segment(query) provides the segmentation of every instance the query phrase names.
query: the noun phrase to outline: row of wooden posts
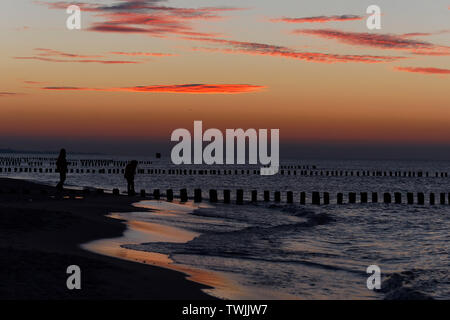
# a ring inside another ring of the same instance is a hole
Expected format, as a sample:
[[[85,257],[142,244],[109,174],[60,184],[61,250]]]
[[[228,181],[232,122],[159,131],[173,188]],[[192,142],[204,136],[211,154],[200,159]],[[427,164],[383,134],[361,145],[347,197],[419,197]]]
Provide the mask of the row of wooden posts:
[[[326,192],[312,192],[311,205],[330,205],[330,193]],[[426,203],[425,198],[425,193],[419,192],[415,195],[411,191],[406,194],[406,204],[414,204],[423,205]],[[336,198],[336,204],[340,205],[345,204],[357,204],[357,192],[349,192],[347,195],[347,201],[344,201],[344,193],[337,193]],[[387,192],[383,194],[382,202],[388,204],[392,203],[399,204],[403,204],[403,197],[402,193],[398,192],[393,193],[393,198],[391,193]],[[282,202],[282,193],[278,191],[273,192],[273,197],[271,197],[271,192],[267,190],[263,192],[263,201],[268,202],[272,201],[278,203]],[[237,189],[235,195],[235,204],[244,204],[244,189]],[[450,204],[450,192],[448,193],[439,193],[439,204],[443,205]],[[209,201],[213,203],[219,202],[218,191],[212,188],[209,192]],[[203,201],[203,194],[201,189],[194,189],[193,201],[199,203]],[[364,204],[369,203],[369,192],[360,192],[359,203]],[[189,198],[187,189],[180,189],[179,198],[181,202],[187,202]],[[231,190],[223,190],[223,203],[231,203]],[[286,191],[286,203],[290,204],[294,204],[294,193],[291,191]],[[166,200],[170,202],[174,200],[174,194],[173,189],[167,189],[165,195]],[[159,200],[164,196],[161,193],[160,189],[155,189],[151,196],[152,199]],[[427,203],[431,205],[436,205],[436,193],[429,193]],[[381,202],[378,192],[371,192],[371,203],[377,203]],[[259,199],[257,190],[252,190],[250,203],[256,203]],[[300,192],[300,196],[299,203],[303,205],[307,204],[306,192]],[[140,196],[144,198],[147,197],[147,192],[141,189]],[[113,190],[113,195],[117,196],[121,193],[117,188]]]
[[[279,175],[296,176],[309,176],[346,177],[350,176],[355,177],[437,177],[448,177],[448,172],[436,172],[434,173],[418,171],[371,171],[367,170],[363,171],[323,170],[289,170],[281,169]],[[253,169],[225,169],[221,170],[217,169],[204,169],[200,170],[192,169],[138,169],[137,174],[162,175],[248,175],[253,174],[258,176],[261,171]],[[124,174],[124,168],[107,169],[105,168],[99,169],[75,169],[71,168],[68,173],[81,174]],[[16,168],[4,168],[0,167],[0,173],[15,173],[19,172],[30,173],[53,173],[57,171],[53,168]]]

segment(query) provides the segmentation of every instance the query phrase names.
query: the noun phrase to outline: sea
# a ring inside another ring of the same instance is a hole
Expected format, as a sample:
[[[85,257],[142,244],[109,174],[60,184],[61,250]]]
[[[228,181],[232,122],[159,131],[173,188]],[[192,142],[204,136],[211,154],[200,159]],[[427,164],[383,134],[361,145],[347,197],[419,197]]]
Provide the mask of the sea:
[[[223,299],[406,299],[411,298],[450,299],[450,218],[450,176],[450,161],[352,160],[342,161],[293,159],[281,161],[285,173],[266,177],[255,173],[258,167],[248,165],[232,166],[173,166],[168,159],[138,157],[141,171],[136,177],[136,189],[150,192],[159,188],[164,196],[167,189],[173,189],[175,196],[174,201],[141,199],[138,195],[134,206],[148,208],[148,212],[111,213],[111,217],[126,220],[129,228],[122,238],[100,240],[84,245],[85,249],[123,258],[132,257],[140,262],[153,264],[185,272],[191,279],[208,285],[207,293]],[[121,170],[108,172],[108,165],[117,166],[131,160],[126,157],[89,154],[68,156],[79,172],[68,173],[67,182],[68,188],[102,188],[109,192],[114,188],[127,189]],[[1,154],[0,166],[4,169],[15,158],[13,166],[19,168],[32,167],[51,168],[57,155],[29,154]],[[58,173],[19,169],[15,172],[0,172],[0,176],[30,180],[52,185],[58,182]],[[203,203],[186,202],[181,204],[177,197],[180,189],[185,189],[193,196],[194,189],[202,189]],[[368,288],[367,281],[372,274],[367,272],[368,266],[376,266],[380,269],[381,289]],[[330,193],[330,204],[311,205],[311,192]],[[424,192],[426,204],[406,204],[406,192]],[[383,193],[402,193],[402,204],[384,203]],[[244,205],[235,204],[236,189],[244,189]],[[218,190],[219,203],[208,202],[209,189]],[[224,189],[231,190],[231,204],[222,203]],[[261,201],[264,190],[271,191],[271,202]],[[359,202],[361,191],[369,194],[368,204]],[[349,192],[357,193],[357,203],[348,203]],[[222,170],[221,174],[199,174],[200,170]],[[259,202],[250,202],[252,190],[257,190]],[[290,205],[286,200],[286,191],[292,191],[294,201]],[[281,191],[281,202],[273,202],[274,191]],[[344,204],[336,204],[337,193],[344,194]],[[306,204],[300,204],[300,192],[306,192]],[[378,192],[379,201],[372,204],[371,193]],[[436,196],[434,205],[428,202],[431,192]],[[445,204],[440,203],[440,193],[445,193]],[[99,168],[106,168],[106,173],[98,173]],[[189,170],[196,170],[196,174],[189,174]]]

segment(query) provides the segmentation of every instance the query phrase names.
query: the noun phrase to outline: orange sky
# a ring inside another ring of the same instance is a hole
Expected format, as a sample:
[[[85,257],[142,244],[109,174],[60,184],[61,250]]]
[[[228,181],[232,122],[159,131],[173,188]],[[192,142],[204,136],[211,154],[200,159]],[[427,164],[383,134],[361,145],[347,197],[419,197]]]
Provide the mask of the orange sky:
[[[365,6],[330,7],[326,9],[312,5],[305,10],[290,3],[283,11],[282,0],[276,10],[262,0],[256,8],[254,1],[234,3],[240,6],[230,11],[231,4],[216,1],[204,11],[205,1],[173,1],[162,5],[193,10],[140,9],[116,10],[113,17],[105,17],[105,11],[94,4],[82,13],[82,30],[68,31],[65,26],[66,12],[49,4],[38,4],[28,1],[20,5],[8,0],[5,7],[17,18],[2,22],[3,42],[0,66],[2,73],[0,81],[1,134],[6,136],[59,137],[87,139],[91,137],[101,137],[107,139],[148,138],[170,141],[170,132],[179,127],[192,128],[193,120],[203,120],[204,128],[280,128],[281,141],[362,142],[415,142],[450,143],[450,78],[448,18],[450,11],[447,7],[417,8],[409,13],[412,20],[421,9],[435,12],[435,19],[429,14],[430,25],[406,22],[409,14],[384,2],[383,29],[370,31],[365,27]],[[105,19],[124,29],[132,27],[146,30],[137,32],[103,31]],[[297,18],[320,17],[321,22],[293,23],[277,22],[282,17]],[[139,19],[145,14],[156,22],[142,23]],[[34,10],[42,19],[30,16],[30,9]],[[347,19],[344,14],[362,16],[356,19]],[[109,5],[133,1],[105,2]]]

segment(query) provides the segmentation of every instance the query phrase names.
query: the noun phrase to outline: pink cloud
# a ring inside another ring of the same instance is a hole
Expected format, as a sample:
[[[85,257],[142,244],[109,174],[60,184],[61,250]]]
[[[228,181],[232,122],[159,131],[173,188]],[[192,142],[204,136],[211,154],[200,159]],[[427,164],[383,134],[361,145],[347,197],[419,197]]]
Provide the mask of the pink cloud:
[[[145,92],[149,93],[151,92],[174,93],[197,94],[234,94],[254,92],[259,91],[265,88],[264,86],[243,84],[182,84],[180,85],[161,85],[139,86],[131,87],[109,88],[97,88],[75,87],[56,87],[54,86],[41,88],[44,90],[67,91],[92,91],[115,92]]]
[[[304,34],[326,39],[332,39],[347,44],[353,45],[373,47],[381,49],[398,50],[407,51],[414,54],[429,55],[450,55],[450,47],[440,46],[428,42],[411,39],[405,38],[407,37],[388,34],[366,33],[348,32],[330,29],[301,29],[293,31],[296,34]]]
[[[276,22],[281,22],[298,24],[299,23],[321,23],[341,21],[350,21],[361,20],[365,17],[361,16],[355,15],[334,15],[332,16],[316,16],[312,17],[294,18],[289,18],[287,17],[272,19],[269,21]]]
[[[398,71],[410,72],[413,73],[432,74],[436,74],[445,75],[450,74],[450,70],[449,69],[445,69],[428,67],[395,67],[394,69]]]
[[[384,56],[362,55],[347,55],[326,53],[308,52],[299,51],[286,47],[260,43],[246,42],[212,38],[205,38],[185,37],[182,39],[225,46],[225,48],[198,48],[194,47],[193,50],[199,50],[238,54],[260,55],[280,57],[315,62],[325,63],[348,62],[378,63],[383,62],[390,62],[402,59],[404,57]]]

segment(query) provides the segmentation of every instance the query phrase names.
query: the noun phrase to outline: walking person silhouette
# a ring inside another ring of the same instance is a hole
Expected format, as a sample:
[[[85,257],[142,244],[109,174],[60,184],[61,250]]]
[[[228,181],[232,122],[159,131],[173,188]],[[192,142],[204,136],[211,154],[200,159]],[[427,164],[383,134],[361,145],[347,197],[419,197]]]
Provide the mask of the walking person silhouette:
[[[124,176],[127,181],[127,191],[129,196],[135,195],[134,182],[134,180],[138,163],[136,160],[132,160],[127,165],[125,169],[125,172]]]
[[[58,190],[62,191],[63,189],[63,185],[66,179],[66,175],[68,170],[68,163],[66,159],[66,151],[63,147],[60,151],[58,158],[56,162],[56,168],[59,173],[60,177],[60,180],[56,187]]]

